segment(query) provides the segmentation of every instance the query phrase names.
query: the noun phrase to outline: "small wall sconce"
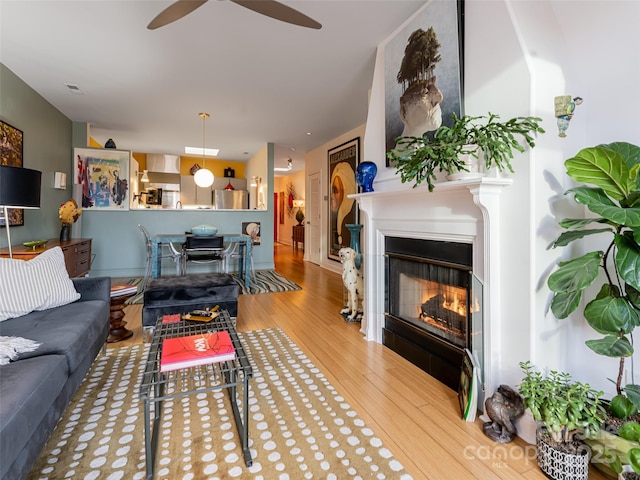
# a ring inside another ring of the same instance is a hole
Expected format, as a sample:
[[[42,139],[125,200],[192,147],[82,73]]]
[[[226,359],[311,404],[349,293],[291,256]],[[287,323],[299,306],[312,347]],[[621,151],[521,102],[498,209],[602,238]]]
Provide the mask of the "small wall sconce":
[[[145,183],[149,182],[148,172],[147,170],[143,170],[143,173],[141,178],[141,182]]]
[[[66,173],[60,172],[55,172],[54,175],[54,188],[57,189],[66,190],[66,177],[67,177]]]

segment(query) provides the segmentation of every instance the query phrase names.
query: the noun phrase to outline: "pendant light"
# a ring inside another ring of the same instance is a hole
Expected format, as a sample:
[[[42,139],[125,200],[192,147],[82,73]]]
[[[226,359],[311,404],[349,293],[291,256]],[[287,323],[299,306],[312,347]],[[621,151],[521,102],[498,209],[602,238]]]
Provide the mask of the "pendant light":
[[[197,170],[194,175],[194,180],[197,186],[204,188],[210,187],[213,183],[214,179],[214,175],[210,170],[206,169],[205,150],[206,145],[205,140],[205,127],[206,119],[211,115],[203,112],[198,114],[203,120],[203,144],[202,155],[203,167]]]

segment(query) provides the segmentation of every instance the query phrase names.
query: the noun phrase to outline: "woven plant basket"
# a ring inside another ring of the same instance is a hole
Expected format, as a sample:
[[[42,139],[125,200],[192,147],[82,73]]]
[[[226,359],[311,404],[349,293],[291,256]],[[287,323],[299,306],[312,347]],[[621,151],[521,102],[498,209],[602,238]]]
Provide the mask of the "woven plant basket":
[[[590,448],[585,444],[584,447],[579,449],[579,453],[575,454],[564,452],[546,442],[547,435],[544,429],[539,429],[536,435],[537,457],[537,462],[539,467],[546,476],[554,480],[588,480],[590,455]]]

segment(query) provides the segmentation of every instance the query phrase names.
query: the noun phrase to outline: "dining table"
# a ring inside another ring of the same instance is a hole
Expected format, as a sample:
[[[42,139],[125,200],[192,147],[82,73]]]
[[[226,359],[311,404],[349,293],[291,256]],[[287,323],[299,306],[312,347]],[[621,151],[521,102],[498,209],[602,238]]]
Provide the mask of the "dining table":
[[[218,234],[224,237],[224,243],[238,243],[240,251],[238,274],[247,289],[250,285],[251,277],[250,273],[251,263],[252,237],[246,234],[239,234],[232,233],[230,234]],[[151,274],[152,278],[157,278],[161,276],[161,258],[162,244],[169,243],[185,243],[188,233],[179,233],[175,234],[157,234],[151,237],[152,255],[152,265]]]

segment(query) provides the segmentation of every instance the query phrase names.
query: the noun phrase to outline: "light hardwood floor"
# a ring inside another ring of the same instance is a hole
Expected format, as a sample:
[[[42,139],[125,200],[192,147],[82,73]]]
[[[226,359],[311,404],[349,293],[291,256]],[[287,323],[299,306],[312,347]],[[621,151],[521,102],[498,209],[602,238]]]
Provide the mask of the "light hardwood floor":
[[[469,424],[461,420],[456,393],[384,346],[364,340],[357,323],[346,323],[339,313],[343,299],[341,279],[339,275],[302,260],[303,253],[283,245],[277,245],[274,252],[277,271],[302,287],[301,291],[239,296],[238,331],[245,331],[277,327],[282,329],[305,353],[344,397],[393,454],[417,480],[490,479],[546,479],[535,463],[535,448],[518,439],[511,444],[503,445],[494,443],[483,434],[481,420]],[[108,345],[113,348],[142,341],[141,320],[141,305],[132,305],[125,308],[128,329],[134,330],[134,336],[125,341]],[[592,468],[591,480],[601,480],[607,478]]]

